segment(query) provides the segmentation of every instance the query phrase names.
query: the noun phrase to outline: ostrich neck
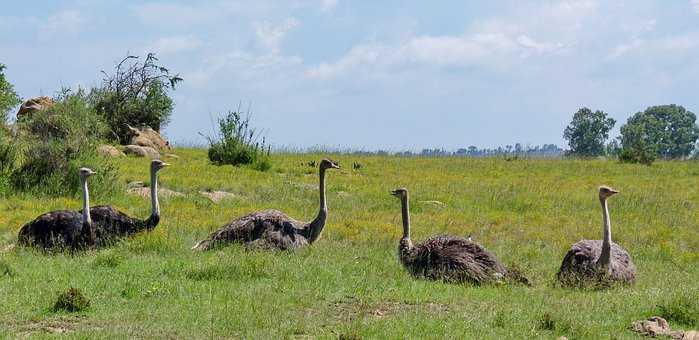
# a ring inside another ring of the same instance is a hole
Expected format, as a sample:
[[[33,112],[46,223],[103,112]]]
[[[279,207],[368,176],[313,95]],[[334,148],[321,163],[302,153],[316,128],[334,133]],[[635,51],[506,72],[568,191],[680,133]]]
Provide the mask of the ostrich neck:
[[[309,225],[309,233],[308,238],[309,244],[313,242],[319,237],[326,222],[327,216],[327,205],[325,191],[325,169],[321,168],[319,171],[319,189],[320,205],[318,213],[316,217]]]
[[[401,198],[402,215],[403,231],[403,235],[402,239],[405,240],[410,240],[410,225],[409,204],[409,200],[407,196]]]
[[[399,253],[401,262],[406,265],[410,265],[414,260],[412,252],[413,252],[413,246],[412,242],[410,238],[410,225],[409,206],[408,197],[401,197],[402,214],[403,232],[403,236],[399,243]]]
[[[598,260],[598,265],[609,269],[611,262],[611,226],[608,208],[607,199],[600,199],[603,213],[603,236],[602,247],[600,256]]]
[[[86,225],[90,225],[92,224],[90,212],[89,193],[88,191],[87,178],[82,178],[82,185],[83,207],[82,213],[83,217],[83,224]]]
[[[151,169],[151,194],[152,212],[151,216],[159,217],[160,215],[160,210],[158,198],[158,182],[157,171],[153,169],[152,171]]]

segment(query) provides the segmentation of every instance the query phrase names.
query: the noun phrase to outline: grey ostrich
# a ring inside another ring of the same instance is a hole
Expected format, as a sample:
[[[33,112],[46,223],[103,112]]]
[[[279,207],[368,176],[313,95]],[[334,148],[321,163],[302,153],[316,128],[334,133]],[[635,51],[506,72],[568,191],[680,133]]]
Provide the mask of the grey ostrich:
[[[86,168],[79,168],[79,174],[82,185],[83,207],[82,213],[77,211],[67,210],[54,211],[42,214],[32,221],[23,226],[20,230],[18,236],[18,244],[25,246],[35,246],[43,248],[47,250],[56,249],[68,249],[73,250],[93,247],[95,243],[95,232],[92,222],[89,208],[89,196],[87,179],[96,172]]]
[[[157,159],[151,161],[150,166],[151,200],[151,214],[148,218],[144,220],[133,218],[111,206],[107,205],[95,206],[89,209],[91,214],[96,232],[96,246],[104,246],[114,242],[120,238],[126,237],[139,232],[154,229],[160,221],[160,209],[158,197],[158,172],[169,165],[169,164]]]
[[[508,270],[493,253],[467,238],[444,235],[431,238],[418,245],[413,245],[410,236],[410,230],[409,199],[408,190],[404,188],[398,188],[390,193],[400,199],[402,208],[403,236],[399,243],[399,257],[401,262],[412,275],[416,277],[449,282],[480,284],[507,281],[529,284],[529,280],[516,270]]]
[[[341,168],[336,163],[328,159],[323,159],[319,166],[319,180],[320,206],[317,216],[313,221],[306,223],[298,221],[277,210],[268,210],[251,213],[230,222],[211,234],[208,238],[197,243],[192,249],[197,251],[208,250],[221,245],[236,242],[241,243],[250,248],[254,247],[271,249],[288,250],[300,248],[312,243],[318,239],[325,225],[328,213],[325,191],[325,173],[327,169],[337,169]]]
[[[611,236],[611,226],[607,199],[619,192],[607,186],[600,186],[599,191],[599,199],[602,207],[603,221],[603,240],[581,240],[574,244],[566,254],[557,275],[558,280],[565,285],[579,285],[594,280],[604,279],[627,284],[633,284],[635,280],[635,267],[627,251],[612,241]]]

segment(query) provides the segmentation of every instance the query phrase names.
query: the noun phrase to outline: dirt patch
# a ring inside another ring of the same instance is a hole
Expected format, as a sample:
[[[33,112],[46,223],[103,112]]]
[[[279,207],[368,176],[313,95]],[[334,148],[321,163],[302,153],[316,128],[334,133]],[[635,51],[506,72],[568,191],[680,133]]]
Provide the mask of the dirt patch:
[[[135,187],[127,190],[127,194],[131,195],[138,196],[145,198],[150,198],[150,187]],[[168,198],[177,197],[181,197],[186,196],[182,193],[164,188],[158,188],[158,196]]]
[[[18,325],[19,331],[22,336],[20,337],[28,337],[38,333],[53,334],[68,334],[80,329],[85,329],[86,327],[90,329],[100,329],[95,325],[94,325],[85,317],[76,316],[74,317],[61,317],[39,320],[29,320],[25,323]]]
[[[214,203],[218,203],[225,199],[233,198],[236,196],[233,194],[228,192],[222,191],[199,191],[199,194],[204,197],[209,199],[210,200]]]

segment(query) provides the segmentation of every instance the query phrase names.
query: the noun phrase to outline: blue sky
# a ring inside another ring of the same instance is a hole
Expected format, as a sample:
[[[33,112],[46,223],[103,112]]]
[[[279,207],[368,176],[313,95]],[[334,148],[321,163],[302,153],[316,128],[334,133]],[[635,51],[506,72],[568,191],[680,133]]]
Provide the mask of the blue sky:
[[[575,110],[582,106],[606,110],[621,123],[632,113],[651,105],[677,103],[695,112],[699,112],[699,0],[649,1],[645,0],[451,1],[350,1],[346,0],[228,1],[132,1],[98,0],[32,1],[4,1],[0,15],[0,61],[8,66],[7,75],[23,98],[52,94],[62,86],[98,86],[102,69],[109,70],[125,53],[138,54],[155,51],[163,63],[186,79],[173,94],[176,104],[172,122],[165,132],[172,141],[203,142],[198,133],[210,134],[216,114],[237,107],[239,102],[251,104],[254,121],[274,144],[301,147],[319,145],[392,150],[440,147],[451,149],[473,145],[486,147],[516,143],[533,144],[554,143],[563,145],[562,132]]]

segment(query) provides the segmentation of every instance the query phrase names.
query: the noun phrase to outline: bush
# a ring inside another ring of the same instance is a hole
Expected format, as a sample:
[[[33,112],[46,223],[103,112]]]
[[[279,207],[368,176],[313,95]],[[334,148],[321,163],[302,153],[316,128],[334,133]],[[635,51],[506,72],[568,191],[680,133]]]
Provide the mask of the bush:
[[[0,195],[9,191],[10,183],[10,177],[15,168],[18,152],[18,147],[11,145],[13,141],[8,132],[1,128],[0,129]]]
[[[53,306],[52,310],[55,312],[62,311],[71,312],[79,312],[84,310],[88,308],[90,304],[90,300],[86,298],[80,290],[76,288],[70,288],[64,292],[59,294],[56,301]]]
[[[174,107],[174,103],[168,95],[168,90],[175,89],[176,84],[183,80],[177,75],[171,75],[168,69],[158,64],[158,60],[153,53],[149,53],[143,62],[138,61],[139,57],[133,56],[127,56],[115,66],[114,75],[103,72],[105,76],[102,86],[92,90],[90,96],[92,103],[96,110],[104,119],[111,131],[109,135],[110,139],[126,144],[130,141],[131,133],[127,125],[138,127],[148,126],[157,131],[168,124],[171,113]]]
[[[655,161],[657,153],[656,147],[651,138],[645,131],[642,126],[628,124],[622,127],[622,135],[621,140],[623,145],[619,152],[619,160],[628,163],[639,163],[647,165],[651,165]]]
[[[3,125],[7,122],[9,110],[20,104],[21,100],[14,90],[13,85],[8,82],[5,77],[4,73],[5,65],[0,63],[0,125]]]
[[[97,147],[106,134],[107,126],[89,105],[86,94],[81,90],[74,92],[64,89],[55,99],[56,104],[41,114],[32,115],[18,123],[19,135],[17,142],[21,144],[20,165],[11,175],[12,186],[17,190],[38,192],[50,195],[76,194],[81,190],[79,177],[77,176],[78,168],[84,166],[90,167],[98,173],[90,179],[91,191],[99,195],[112,194],[116,188],[116,172],[110,160],[97,154]]]
[[[271,163],[269,146],[265,146],[265,141],[264,137],[260,138],[260,134],[255,129],[250,126],[250,113],[243,117],[239,110],[237,111],[229,111],[225,117],[218,119],[218,135],[216,138],[208,137],[210,147],[208,151],[209,160],[216,165],[228,164],[237,166],[242,165],[249,165],[253,168],[260,171],[268,171],[271,167]]]

